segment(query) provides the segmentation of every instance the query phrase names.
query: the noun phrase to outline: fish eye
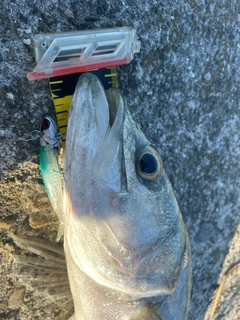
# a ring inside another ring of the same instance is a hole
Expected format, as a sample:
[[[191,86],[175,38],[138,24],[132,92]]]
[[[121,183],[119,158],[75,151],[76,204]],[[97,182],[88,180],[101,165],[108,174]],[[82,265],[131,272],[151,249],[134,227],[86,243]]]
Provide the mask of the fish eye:
[[[161,171],[162,163],[161,158],[158,152],[155,148],[149,146],[145,148],[140,153],[137,162],[137,171],[139,176],[143,179],[149,181],[156,181],[161,175]]]

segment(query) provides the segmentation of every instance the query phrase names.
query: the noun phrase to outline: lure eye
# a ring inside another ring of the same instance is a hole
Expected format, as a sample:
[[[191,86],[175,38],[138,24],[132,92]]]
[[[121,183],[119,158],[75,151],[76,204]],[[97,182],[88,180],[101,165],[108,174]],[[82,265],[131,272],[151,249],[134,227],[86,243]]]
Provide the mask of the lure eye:
[[[137,163],[137,171],[139,176],[143,179],[149,181],[154,181],[158,179],[161,175],[162,167],[162,161],[160,156],[158,152],[154,147],[148,146],[141,152],[138,158]]]
[[[44,118],[42,122],[41,129],[43,130],[47,130],[50,126],[50,121],[46,118]]]

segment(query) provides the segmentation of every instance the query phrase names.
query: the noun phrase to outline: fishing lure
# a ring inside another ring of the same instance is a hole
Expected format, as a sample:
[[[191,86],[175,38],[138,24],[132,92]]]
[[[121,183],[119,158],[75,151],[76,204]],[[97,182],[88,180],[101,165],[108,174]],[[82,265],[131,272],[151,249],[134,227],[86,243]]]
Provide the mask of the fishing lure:
[[[61,175],[57,157],[59,156],[60,150],[60,137],[58,134],[58,130],[57,126],[53,120],[50,116],[45,116],[42,120],[40,130],[41,133],[40,138],[40,169],[46,191],[54,211],[57,215],[60,221],[58,233],[57,237],[57,241],[59,241],[63,234],[63,199],[62,186]]]

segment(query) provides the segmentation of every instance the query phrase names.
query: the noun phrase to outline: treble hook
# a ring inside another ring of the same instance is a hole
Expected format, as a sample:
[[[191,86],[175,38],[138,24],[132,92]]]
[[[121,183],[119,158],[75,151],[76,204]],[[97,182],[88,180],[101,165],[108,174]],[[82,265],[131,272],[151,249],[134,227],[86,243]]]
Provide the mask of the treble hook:
[[[42,132],[38,130],[34,130],[32,131],[26,135],[30,136],[29,138],[25,139],[22,140],[26,141],[32,141],[37,139],[40,138],[42,133],[40,133]]]

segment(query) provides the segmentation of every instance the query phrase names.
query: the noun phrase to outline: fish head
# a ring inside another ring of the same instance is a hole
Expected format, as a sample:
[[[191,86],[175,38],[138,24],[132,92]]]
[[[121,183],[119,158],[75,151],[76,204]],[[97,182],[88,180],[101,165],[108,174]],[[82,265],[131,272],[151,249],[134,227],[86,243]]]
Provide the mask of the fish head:
[[[122,96],[117,89],[111,89],[106,92],[98,78],[92,74],[87,73],[80,77],[74,94],[69,116],[66,144],[64,176],[65,188],[64,195],[65,217],[65,245],[66,257],[70,256],[78,268],[100,284],[135,297],[144,297],[170,293],[174,291],[183,263],[183,256],[186,249],[186,233],[177,202],[162,163],[161,156],[155,147],[145,136],[133,119]]]

